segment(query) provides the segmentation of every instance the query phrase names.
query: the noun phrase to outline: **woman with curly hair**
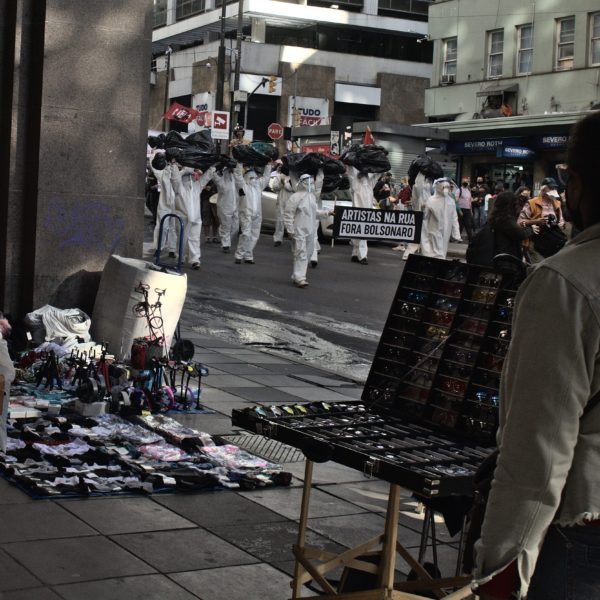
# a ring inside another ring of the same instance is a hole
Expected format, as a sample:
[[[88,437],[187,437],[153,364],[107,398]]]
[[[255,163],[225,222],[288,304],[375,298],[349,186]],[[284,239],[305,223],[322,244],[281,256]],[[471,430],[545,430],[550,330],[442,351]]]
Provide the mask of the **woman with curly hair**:
[[[494,255],[504,253],[512,255],[519,259],[523,259],[523,241],[531,237],[534,232],[530,226],[522,226],[516,223],[519,213],[519,199],[513,192],[501,192],[496,197],[493,210],[488,217],[488,224],[494,234]]]

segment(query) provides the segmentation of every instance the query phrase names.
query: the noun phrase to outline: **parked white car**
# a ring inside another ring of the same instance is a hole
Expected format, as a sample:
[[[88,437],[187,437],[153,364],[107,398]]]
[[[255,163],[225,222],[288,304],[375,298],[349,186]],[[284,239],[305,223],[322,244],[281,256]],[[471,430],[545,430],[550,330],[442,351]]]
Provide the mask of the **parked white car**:
[[[276,203],[277,195],[268,188],[262,192],[262,228],[266,231],[274,231],[276,222]],[[327,194],[322,194],[322,202],[323,208],[329,211],[333,211],[335,206],[353,206],[348,191],[337,191]],[[328,216],[321,219],[321,232],[326,237],[331,238],[333,225],[333,216]]]

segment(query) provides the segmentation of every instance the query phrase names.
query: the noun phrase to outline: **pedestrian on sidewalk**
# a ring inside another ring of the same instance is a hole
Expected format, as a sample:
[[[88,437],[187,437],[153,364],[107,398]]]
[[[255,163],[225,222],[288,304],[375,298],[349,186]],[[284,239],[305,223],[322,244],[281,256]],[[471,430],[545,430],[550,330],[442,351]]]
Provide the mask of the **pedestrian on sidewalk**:
[[[466,233],[468,242],[471,241],[473,234],[472,196],[469,187],[469,183],[465,179],[462,183],[457,193],[457,198],[458,206],[460,210],[459,221],[461,232],[464,229]]]
[[[600,203],[597,192],[597,180],[600,169],[600,110],[579,121],[570,137],[568,156],[567,202],[575,224],[582,232],[562,250],[535,267],[520,288],[515,300],[511,341],[500,383],[500,424],[497,436],[499,453],[480,538],[476,545],[476,587],[480,600],[507,600],[513,593],[528,600],[588,600],[600,598],[600,564],[597,559],[600,545],[600,359]]]
[[[5,453],[7,440],[7,419],[11,384],[15,376],[15,371],[13,362],[9,354],[6,338],[10,335],[11,327],[8,321],[0,311],[0,374],[4,379],[4,393],[0,400],[0,451]]]
[[[234,178],[240,195],[239,210],[241,231],[235,254],[235,263],[239,265],[243,262],[247,264],[255,264],[253,252],[260,235],[260,231],[262,220],[262,191],[268,184],[272,168],[270,163],[264,167],[263,173],[259,176],[254,168],[249,168],[244,174],[242,165],[240,163],[234,172]]]

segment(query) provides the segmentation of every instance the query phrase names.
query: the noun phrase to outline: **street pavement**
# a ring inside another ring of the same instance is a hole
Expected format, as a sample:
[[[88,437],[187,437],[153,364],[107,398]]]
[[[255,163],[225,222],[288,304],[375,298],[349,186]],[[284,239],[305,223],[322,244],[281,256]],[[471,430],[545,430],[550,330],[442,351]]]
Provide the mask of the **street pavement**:
[[[282,600],[291,597],[290,583],[294,565],[291,548],[297,537],[304,467],[303,457],[295,450],[279,448],[283,468],[293,474],[292,486],[263,488],[250,491],[217,491],[197,493],[84,499],[34,500],[4,480],[0,480],[0,600],[123,600],[146,599],[189,600]],[[293,356],[284,357],[223,340],[216,335],[198,334],[197,308],[184,310],[181,323],[182,335],[196,345],[195,359],[210,367],[210,375],[203,380],[202,403],[213,410],[215,414],[195,414],[178,417],[185,424],[242,445],[256,440],[230,423],[231,410],[260,404],[267,405],[313,401],[346,401],[359,399],[363,388],[353,379],[340,376]],[[335,552],[351,547],[383,532],[388,484],[332,462],[315,465],[307,542]],[[400,518],[399,540],[416,555],[423,520],[416,501],[406,491]],[[443,525],[438,527],[438,562],[443,575],[454,575],[458,541],[449,537]],[[398,562],[398,578],[406,576],[407,565]],[[426,558],[432,560],[430,547]],[[207,285],[199,276],[198,284]]]

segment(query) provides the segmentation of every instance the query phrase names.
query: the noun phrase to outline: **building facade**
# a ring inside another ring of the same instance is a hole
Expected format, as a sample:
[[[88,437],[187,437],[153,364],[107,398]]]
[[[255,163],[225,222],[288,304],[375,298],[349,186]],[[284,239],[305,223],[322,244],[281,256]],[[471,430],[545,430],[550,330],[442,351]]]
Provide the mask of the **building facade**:
[[[234,120],[253,130],[254,139],[267,139],[267,126],[276,121],[285,127],[330,124],[334,115],[349,122],[376,120],[401,123],[424,122],[423,93],[430,80],[432,48],[427,42],[427,11],[431,0],[346,0],[335,3],[316,0],[281,1],[277,0],[245,0],[242,4],[241,50],[238,54],[236,37],[240,15],[238,2],[227,3],[224,24],[226,41],[225,58],[224,110],[231,110]],[[155,0],[155,27],[153,33],[154,70],[151,77],[149,129],[160,129],[165,106],[172,101],[206,110],[215,109],[218,75],[218,53],[222,5],[220,0]],[[166,51],[170,45],[173,50],[169,58],[168,91]],[[260,86],[264,78],[270,84]],[[244,104],[244,94],[251,94]],[[236,87],[236,71],[240,81]]]
[[[425,111],[429,124],[449,131],[451,137],[446,150],[457,159],[461,177],[488,175],[490,179],[514,182],[523,177],[536,189],[543,177],[556,174],[555,165],[564,161],[569,132],[572,124],[588,111],[600,108],[600,5],[597,0],[580,0],[570,3],[558,3],[553,0],[538,0],[524,3],[518,0],[439,0],[429,7],[430,38],[433,45],[433,64],[431,85],[425,94]]]

